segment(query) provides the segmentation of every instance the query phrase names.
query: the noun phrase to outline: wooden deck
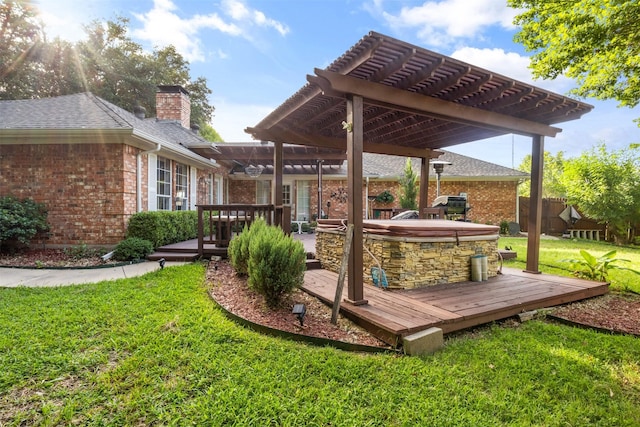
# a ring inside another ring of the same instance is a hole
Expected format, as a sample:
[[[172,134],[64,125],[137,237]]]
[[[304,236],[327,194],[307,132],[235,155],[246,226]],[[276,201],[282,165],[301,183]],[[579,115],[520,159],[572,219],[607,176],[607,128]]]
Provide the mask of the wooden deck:
[[[155,252],[149,255],[146,259],[153,260],[157,260],[164,258],[168,261],[192,261],[199,258],[198,249],[198,239],[193,239],[185,241],[167,245],[157,248]],[[294,239],[302,242],[307,253],[315,253],[315,235],[311,234],[302,234],[292,233]],[[222,247],[211,244],[204,244],[204,258],[211,258],[211,256],[220,256],[227,259],[227,247]]]
[[[432,327],[441,328],[445,334],[493,321],[507,318],[526,311],[559,305],[608,293],[608,284],[578,279],[540,274],[525,273],[517,269],[503,268],[503,274],[482,282],[466,282],[433,286],[409,290],[384,290],[368,285],[364,286],[364,297],[369,304],[356,306],[343,301],[347,296],[346,285],[341,304],[341,313],[389,344],[397,347],[402,343],[402,337]],[[330,305],[334,303],[338,274],[325,270],[306,271],[303,290]]]

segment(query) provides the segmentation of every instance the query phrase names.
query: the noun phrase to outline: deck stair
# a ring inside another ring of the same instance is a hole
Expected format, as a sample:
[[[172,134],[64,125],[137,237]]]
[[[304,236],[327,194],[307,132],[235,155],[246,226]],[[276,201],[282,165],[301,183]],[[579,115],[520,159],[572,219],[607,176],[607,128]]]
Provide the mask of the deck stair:
[[[167,261],[195,261],[198,257],[197,241],[189,240],[190,241],[181,242],[158,247],[153,253],[147,256],[147,260],[156,261],[163,258]]]
[[[147,259],[151,261],[157,261],[163,258],[167,261],[174,261],[187,262],[194,261],[199,258],[197,253],[185,252],[161,251],[155,251],[155,252],[147,256]]]

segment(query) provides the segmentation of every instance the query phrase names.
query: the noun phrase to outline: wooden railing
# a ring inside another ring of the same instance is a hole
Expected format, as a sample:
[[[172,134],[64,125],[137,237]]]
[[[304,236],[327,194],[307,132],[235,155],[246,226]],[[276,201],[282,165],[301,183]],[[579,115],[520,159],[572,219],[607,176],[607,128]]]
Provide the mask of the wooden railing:
[[[291,229],[291,206],[237,204],[222,204],[218,205],[197,205],[198,213],[198,255],[203,257],[206,245],[213,245],[217,248],[226,248],[234,235],[241,233],[245,225],[249,225],[256,219],[262,217],[267,223],[280,226],[285,233],[289,234]]]

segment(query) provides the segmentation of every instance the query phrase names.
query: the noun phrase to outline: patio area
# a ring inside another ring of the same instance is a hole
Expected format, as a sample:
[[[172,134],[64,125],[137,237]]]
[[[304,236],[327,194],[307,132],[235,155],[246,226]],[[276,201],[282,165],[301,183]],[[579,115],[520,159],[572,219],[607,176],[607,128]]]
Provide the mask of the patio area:
[[[364,298],[369,303],[362,305],[354,305],[344,301],[348,292],[343,290],[343,300],[340,307],[341,313],[389,344],[397,347],[401,343],[402,337],[433,327],[441,328],[445,334],[507,318],[523,312],[550,307],[601,295],[608,293],[608,284],[600,282],[541,274],[533,274],[510,268],[503,268],[501,274],[486,281],[436,285],[407,290],[384,290],[368,285],[364,285]],[[303,289],[329,305],[333,304],[339,275],[323,269],[306,271]]]

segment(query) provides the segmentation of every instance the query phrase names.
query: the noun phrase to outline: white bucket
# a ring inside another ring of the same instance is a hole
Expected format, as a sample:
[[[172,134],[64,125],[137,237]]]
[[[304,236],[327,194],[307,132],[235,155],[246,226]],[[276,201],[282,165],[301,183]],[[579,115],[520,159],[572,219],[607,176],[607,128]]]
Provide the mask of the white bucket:
[[[482,267],[482,280],[484,281],[488,280],[488,257],[485,255],[484,254],[481,258],[482,262],[481,261]]]
[[[471,260],[471,280],[475,282],[478,282],[482,281],[482,255],[475,255],[470,258]]]

